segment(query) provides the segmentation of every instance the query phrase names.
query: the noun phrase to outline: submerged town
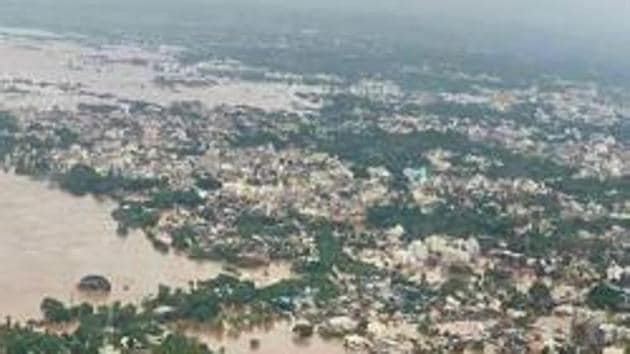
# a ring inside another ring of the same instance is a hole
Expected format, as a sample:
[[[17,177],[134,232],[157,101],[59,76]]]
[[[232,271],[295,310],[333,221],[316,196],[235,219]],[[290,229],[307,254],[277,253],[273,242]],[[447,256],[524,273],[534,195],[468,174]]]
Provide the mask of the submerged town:
[[[322,346],[319,353],[627,353],[630,337],[630,118],[628,91],[590,81],[543,77],[518,84],[500,76],[429,67],[405,67],[405,74],[424,84],[406,86],[395,78],[269,70],[229,58],[191,58],[177,46],[93,43],[39,33],[0,33],[0,163],[5,174],[53,186],[67,195],[114,204],[110,217],[119,238],[144,238],[152,253],[180,255],[196,262],[223,265],[214,277],[169,284],[167,278],[139,301],[71,301],[40,293],[39,317],[24,319],[2,306],[6,321],[0,329],[0,353],[231,353],[219,343],[204,343],[199,332],[247,333],[277,324],[287,338]],[[107,295],[120,286],[109,274],[86,274],[73,280],[78,291]],[[262,334],[246,343],[253,353],[266,347]],[[258,281],[247,272],[269,268],[267,281]]]

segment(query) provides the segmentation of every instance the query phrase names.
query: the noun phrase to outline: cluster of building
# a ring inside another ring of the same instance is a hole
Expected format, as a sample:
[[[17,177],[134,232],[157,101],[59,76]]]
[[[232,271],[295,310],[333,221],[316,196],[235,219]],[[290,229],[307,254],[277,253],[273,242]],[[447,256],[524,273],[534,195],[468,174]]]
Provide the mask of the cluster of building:
[[[462,114],[446,116],[424,111],[422,103],[417,113],[393,111],[375,120],[373,126],[388,134],[402,136],[425,132],[455,133],[467,139],[465,146],[439,146],[416,152],[418,163],[397,171],[382,165],[371,165],[360,177],[355,163],[306,142],[287,139],[309,124],[316,133],[338,129],[325,117],[319,116],[318,105],[327,103],[324,91],[310,92],[308,109],[274,111],[243,105],[206,105],[199,93],[195,102],[175,101],[164,105],[148,100],[83,101],[79,94],[76,109],[22,107],[0,101],[18,121],[21,131],[12,133],[16,144],[3,161],[3,168],[50,175],[63,174],[78,164],[91,166],[98,174],[162,180],[169,191],[193,191],[203,202],[193,206],[176,204],[158,212],[158,221],[143,230],[155,240],[171,247],[183,226],[196,230],[186,251],[216,257],[230,250],[233,259],[249,264],[268,263],[277,258],[292,262],[296,269],[312,260],[318,237],[306,225],[305,219],[350,226],[350,231],[336,232],[344,257],[372,271],[365,274],[334,265],[328,277],[341,290],[339,296],[325,305],[314,306],[307,290],[294,314],[304,326],[317,327],[321,333],[343,338],[348,347],[359,352],[435,352],[439,351],[502,352],[557,350],[577,347],[615,353],[630,339],[626,299],[630,299],[630,260],[625,255],[630,228],[630,203],[622,186],[630,187],[630,143],[615,134],[624,117],[621,108],[594,87],[560,84],[556,87],[507,90],[481,89],[472,93],[423,93],[427,104],[454,105]],[[161,67],[162,86],[193,90],[219,83],[193,82],[191,76],[203,67],[182,71],[169,61]],[[383,102],[399,101],[395,106],[404,107],[408,100],[393,87],[365,82],[350,89],[348,95],[387,96]],[[164,55],[142,59],[142,53],[133,53],[133,59],[85,56],[81,66],[94,62],[143,70]],[[149,202],[160,191],[153,188],[117,196],[121,204]],[[538,165],[522,166],[523,172],[498,173],[511,164],[537,163],[543,159],[560,169],[537,175]],[[392,206],[402,214],[388,215],[392,222],[382,223],[369,219],[373,208]],[[582,195],[563,187],[575,180],[598,184],[594,192]],[[499,122],[468,110],[472,104],[498,114]],[[344,122],[343,127],[360,135],[368,122]],[[374,151],[379,160],[399,158],[388,151]],[[203,175],[218,182],[212,188],[198,183]],[[454,226],[468,215],[473,215],[470,228]],[[597,286],[615,299],[598,299]],[[362,111],[354,109],[342,113],[351,119]],[[539,107],[532,111],[518,112],[525,104]],[[430,228],[416,228],[416,223],[437,224]],[[403,178],[403,188],[394,185],[395,178]],[[19,77],[3,81],[16,85]],[[248,143],[234,143],[245,136]],[[370,140],[362,148],[371,149]]]

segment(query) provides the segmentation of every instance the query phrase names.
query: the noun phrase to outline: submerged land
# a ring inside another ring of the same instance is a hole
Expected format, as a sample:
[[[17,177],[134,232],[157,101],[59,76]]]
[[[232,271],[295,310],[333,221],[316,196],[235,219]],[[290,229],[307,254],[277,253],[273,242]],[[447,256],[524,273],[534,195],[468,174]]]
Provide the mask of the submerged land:
[[[0,330],[0,348],[9,353],[63,353],[134,352],[181,353],[244,352],[364,353],[505,352],[618,352],[629,342],[630,278],[630,115],[627,89],[586,79],[545,76],[516,79],[509,72],[467,71],[466,67],[396,64],[395,69],[376,71],[376,52],[382,62],[390,52],[378,42],[338,39],[349,53],[336,63],[310,62],[307,70],[293,70],[304,59],[277,43],[257,42],[259,51],[286,50],[285,57],[249,64],[233,46],[224,56],[190,51],[186,46],[98,42],[41,33],[0,32],[0,182],[0,236],[3,267],[0,284],[0,313],[8,318]],[[111,291],[96,300],[77,293],[76,283],[91,273],[111,281]],[[327,46],[325,35],[305,31],[299,53]],[[240,335],[237,347],[217,337]]]

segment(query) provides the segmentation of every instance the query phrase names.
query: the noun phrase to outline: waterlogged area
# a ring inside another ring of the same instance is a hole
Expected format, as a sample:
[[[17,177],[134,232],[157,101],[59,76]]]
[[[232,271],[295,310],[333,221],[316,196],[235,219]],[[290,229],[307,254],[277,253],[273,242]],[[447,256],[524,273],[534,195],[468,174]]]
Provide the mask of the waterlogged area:
[[[350,352],[345,350],[342,344],[339,340],[326,340],[316,335],[309,338],[303,339],[295,336],[292,332],[292,325],[287,321],[283,321],[252,328],[248,331],[234,334],[224,331],[213,330],[201,327],[186,327],[185,332],[189,335],[194,336],[211,348],[223,349],[226,354],[248,354],[252,353],[261,354],[292,354],[296,353],[305,354],[345,354]],[[257,344],[252,346],[252,340]]]
[[[116,234],[116,225],[109,215],[114,206],[111,202],[97,200],[91,197],[77,198],[49,187],[44,183],[0,172],[0,257],[2,264],[0,275],[0,316],[10,316],[23,320],[40,317],[39,306],[44,297],[52,297],[74,305],[85,300],[96,302],[117,300],[137,303],[147,296],[156,292],[160,283],[175,287],[187,287],[190,280],[201,280],[213,277],[223,271],[222,264],[211,262],[197,262],[175,253],[164,254],[157,252],[142,233],[132,233],[123,239]],[[98,274],[107,277],[112,282],[112,291],[108,296],[97,298],[83,298],[76,288],[77,283],[87,274]],[[286,266],[275,265],[267,269],[262,269],[242,275],[261,284],[271,283],[279,277],[291,275]]]

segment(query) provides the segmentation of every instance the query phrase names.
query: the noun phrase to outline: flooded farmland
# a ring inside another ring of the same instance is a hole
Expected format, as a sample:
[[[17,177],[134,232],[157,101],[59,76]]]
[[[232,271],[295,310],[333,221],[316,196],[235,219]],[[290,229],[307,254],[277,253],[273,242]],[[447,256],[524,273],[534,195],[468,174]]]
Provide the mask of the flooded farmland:
[[[226,354],[293,354],[297,352],[301,354],[343,354],[348,353],[339,340],[326,340],[316,335],[310,338],[305,339],[301,339],[295,336],[291,331],[292,325],[287,321],[282,321],[262,326],[256,327],[249,331],[233,335],[229,333],[201,328],[190,327],[186,329],[186,333],[197,338],[212,348],[222,348]],[[252,346],[252,341],[256,342],[256,345]]]

